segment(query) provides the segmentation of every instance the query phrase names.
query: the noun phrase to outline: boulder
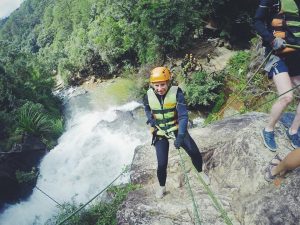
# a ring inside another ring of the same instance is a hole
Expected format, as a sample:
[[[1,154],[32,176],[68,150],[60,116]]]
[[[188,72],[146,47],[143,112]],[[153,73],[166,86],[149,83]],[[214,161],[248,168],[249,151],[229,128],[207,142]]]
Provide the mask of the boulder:
[[[36,183],[36,179],[29,180],[26,182],[21,182],[17,180],[16,173],[18,171],[27,172],[31,172],[39,163],[41,159],[47,152],[47,148],[45,144],[41,142],[39,138],[32,136],[24,136],[22,143],[15,145],[11,151],[6,153],[1,153],[2,157],[0,163],[0,209],[6,203],[14,203],[23,198],[27,197],[31,194],[34,187]]]
[[[300,224],[300,210],[298,206],[300,202],[299,194],[300,182],[300,170],[295,170],[289,173],[286,178],[275,183],[269,183],[264,180],[264,170],[270,160],[274,157],[274,153],[265,148],[260,133],[267,121],[269,115],[262,113],[251,113],[243,115],[230,117],[205,127],[197,127],[190,130],[191,135],[196,142],[203,156],[205,164],[204,168],[208,171],[211,181],[210,189],[224,209],[233,224],[273,224]],[[195,224],[194,209],[186,184],[183,188],[178,188],[178,176],[182,173],[178,152],[171,143],[169,159],[167,185],[167,195],[162,199],[155,199],[155,191],[159,185],[156,176],[156,159],[154,147],[149,144],[137,147],[131,170],[131,179],[133,183],[142,184],[141,188],[130,193],[125,201],[120,207],[117,214],[118,224]],[[188,176],[200,216],[201,224],[225,224],[220,211],[215,207],[211,198],[206,189],[199,180],[188,156],[182,152]],[[284,157],[292,148],[285,134],[285,127],[279,122],[276,128],[276,138],[279,148],[276,152]]]

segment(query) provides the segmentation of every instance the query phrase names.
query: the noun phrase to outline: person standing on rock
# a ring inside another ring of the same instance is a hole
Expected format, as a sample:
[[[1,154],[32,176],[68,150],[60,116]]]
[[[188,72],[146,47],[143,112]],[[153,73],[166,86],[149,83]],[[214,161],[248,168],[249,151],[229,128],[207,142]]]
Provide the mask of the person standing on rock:
[[[169,144],[170,135],[175,135],[176,138],[174,142],[175,149],[183,148],[191,158],[193,164],[207,185],[210,183],[209,177],[202,171],[202,157],[196,144],[187,131],[188,119],[188,113],[183,92],[178,86],[170,86],[170,80],[171,74],[168,68],[164,67],[156,67],[151,71],[150,78],[150,87],[144,99],[144,107],[147,118],[147,122],[151,127],[151,132],[153,136],[152,143],[155,146],[158,166],[157,167],[157,175],[160,186],[156,194],[156,198],[161,198],[165,195],[166,191],[167,166],[168,162]]]
[[[292,101],[293,97],[293,91],[288,92],[294,86],[300,84],[300,51],[295,48],[291,48],[288,44],[298,45],[300,48],[300,21],[299,10],[300,4],[299,0],[260,0],[260,2],[254,18],[255,21],[254,25],[257,32],[263,39],[263,44],[266,48],[266,55],[272,51],[273,51],[264,69],[268,72],[268,77],[273,80],[279,95],[287,92],[287,93],[279,97],[277,101],[272,106],[268,123],[262,131],[262,135],[265,146],[272,151],[276,151],[277,147],[274,135],[274,128],[282,113]],[[298,105],[295,117],[290,127],[286,132],[287,136],[290,140],[293,147],[296,148],[300,147],[300,139],[297,134],[300,124],[300,105]]]

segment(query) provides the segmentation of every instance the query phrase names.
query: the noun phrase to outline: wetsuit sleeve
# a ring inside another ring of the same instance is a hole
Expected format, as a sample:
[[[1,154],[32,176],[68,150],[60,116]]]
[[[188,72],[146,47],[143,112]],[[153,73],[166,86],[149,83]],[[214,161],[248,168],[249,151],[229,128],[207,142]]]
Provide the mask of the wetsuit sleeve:
[[[273,41],[274,37],[272,33],[268,30],[267,26],[269,26],[272,18],[270,14],[272,5],[274,4],[272,0],[260,0],[260,2],[255,14],[254,21],[254,27],[257,32],[262,38],[264,43],[270,43]]]
[[[155,127],[155,120],[152,115],[150,105],[149,107],[148,97],[149,96],[145,95],[143,101],[144,108],[147,119],[147,122],[146,123],[151,125],[149,126]]]
[[[177,97],[177,104],[176,109],[177,107],[178,123],[178,127],[179,125],[178,131],[178,135],[180,134],[184,135],[185,134],[187,130],[188,120],[188,113],[184,96],[182,91],[179,87],[177,94],[176,99]]]

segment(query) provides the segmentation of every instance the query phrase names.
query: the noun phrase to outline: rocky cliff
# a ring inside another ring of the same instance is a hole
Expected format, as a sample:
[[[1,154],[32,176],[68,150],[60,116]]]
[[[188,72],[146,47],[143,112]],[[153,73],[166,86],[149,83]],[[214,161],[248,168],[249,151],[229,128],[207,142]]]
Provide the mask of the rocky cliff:
[[[269,183],[264,180],[264,168],[275,154],[265,148],[259,133],[268,119],[267,115],[262,113],[251,113],[228,118],[205,127],[195,127],[189,131],[199,147],[205,162],[205,168],[211,178],[210,188],[227,213],[233,224],[260,224],[265,225],[300,224],[300,199],[299,195],[300,181],[300,170],[291,171],[284,180],[277,180],[273,183]],[[126,200],[121,206],[117,214],[118,224],[166,224],[195,224],[192,202],[186,185],[178,189],[178,177],[181,173],[180,160],[177,150],[171,145],[169,160],[167,184],[167,195],[162,199],[156,199],[155,194],[158,184],[156,177],[156,159],[154,147],[148,145],[137,147],[131,170],[131,179],[133,183],[141,184],[141,188],[129,194]],[[206,190],[198,179],[189,159],[184,152],[188,174],[201,218],[201,224],[214,225],[225,224],[220,212],[216,208]],[[277,152],[284,156],[292,149],[285,135],[285,128],[280,122],[276,128],[276,135],[279,148]]]
[[[38,138],[33,136],[29,136],[25,135],[21,144],[16,144],[10,152],[4,153],[0,153],[0,211],[5,203],[10,203],[10,204],[18,202],[21,199],[28,197],[32,192],[32,190],[35,186],[37,178],[38,173],[33,171],[39,163],[40,161],[48,151],[46,145]],[[23,176],[23,181],[17,178],[18,171],[34,175],[30,177]]]

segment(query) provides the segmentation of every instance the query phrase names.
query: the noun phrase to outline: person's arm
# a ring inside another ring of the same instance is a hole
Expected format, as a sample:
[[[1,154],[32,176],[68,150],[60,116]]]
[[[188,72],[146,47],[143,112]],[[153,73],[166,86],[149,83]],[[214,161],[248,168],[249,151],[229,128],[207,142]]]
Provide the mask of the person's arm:
[[[254,27],[257,32],[262,38],[264,43],[266,43],[270,44],[274,39],[274,37],[272,33],[268,30],[268,26],[270,26],[271,25],[267,23],[270,23],[272,18],[270,18],[271,16],[271,12],[274,2],[275,1],[269,0],[260,0],[260,2],[255,14],[254,19]]]
[[[178,131],[178,135],[182,135],[184,136],[186,134],[188,122],[188,113],[184,96],[182,91],[179,87],[177,94],[177,107],[176,105],[178,120],[178,127],[179,125]]]
[[[144,110],[147,118],[147,122],[145,123],[150,124],[151,127],[155,127],[155,119],[153,117],[150,106],[149,107],[148,97],[149,96],[145,95],[143,100]]]

